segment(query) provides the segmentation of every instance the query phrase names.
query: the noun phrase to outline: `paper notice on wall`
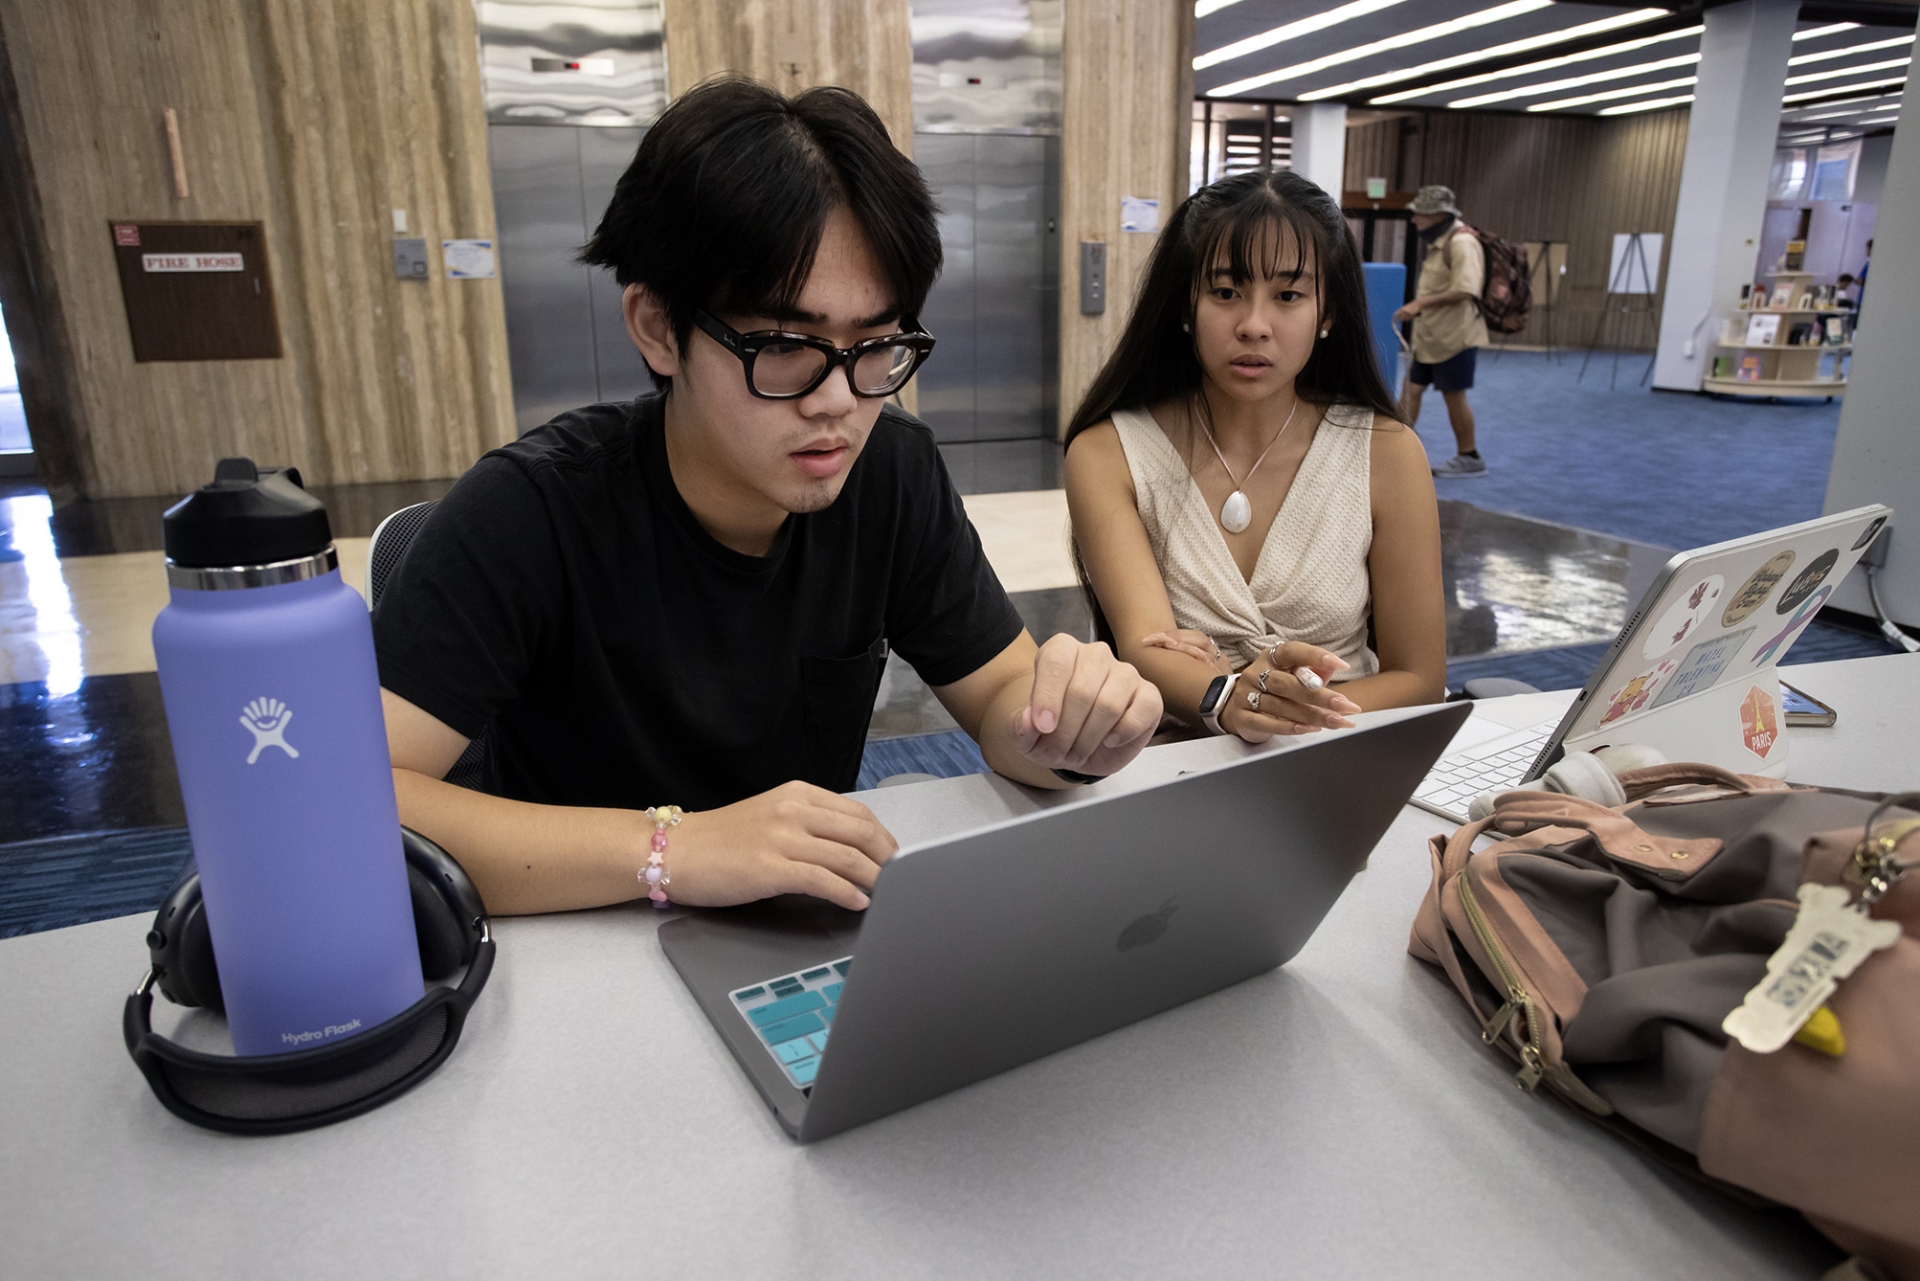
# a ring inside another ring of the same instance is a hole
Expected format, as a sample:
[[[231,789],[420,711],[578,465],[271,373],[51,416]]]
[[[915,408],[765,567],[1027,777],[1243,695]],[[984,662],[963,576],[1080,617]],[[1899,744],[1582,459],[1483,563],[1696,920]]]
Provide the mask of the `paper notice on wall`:
[[[1614,234],[1608,277],[1608,292],[1615,294],[1650,294],[1656,292],[1655,283],[1658,277],[1664,238],[1662,233]]]
[[[496,277],[496,259],[492,241],[488,239],[443,239],[443,259],[446,277],[450,279],[490,279]]]
[[[1157,233],[1160,228],[1159,200],[1125,196],[1121,202],[1121,231],[1126,232]]]

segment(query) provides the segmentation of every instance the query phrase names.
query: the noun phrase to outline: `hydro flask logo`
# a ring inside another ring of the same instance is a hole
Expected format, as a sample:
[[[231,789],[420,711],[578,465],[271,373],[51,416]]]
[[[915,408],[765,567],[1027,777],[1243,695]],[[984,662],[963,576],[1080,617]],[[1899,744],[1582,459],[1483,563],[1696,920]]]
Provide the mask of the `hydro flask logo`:
[[[247,758],[248,765],[255,764],[263,749],[270,746],[279,748],[291,758],[299,758],[300,752],[284,740],[284,735],[294,713],[278,700],[270,698],[258,698],[246,705],[239,722],[254,735],[254,744]]]

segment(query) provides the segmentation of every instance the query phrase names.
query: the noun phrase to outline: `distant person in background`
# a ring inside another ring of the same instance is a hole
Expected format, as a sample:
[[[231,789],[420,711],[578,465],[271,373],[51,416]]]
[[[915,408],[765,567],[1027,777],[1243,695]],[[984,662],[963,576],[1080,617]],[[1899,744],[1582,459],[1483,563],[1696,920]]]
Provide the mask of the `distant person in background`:
[[[1483,477],[1487,467],[1477,448],[1475,420],[1466,393],[1473,386],[1477,350],[1488,342],[1488,333],[1478,305],[1486,277],[1484,250],[1478,238],[1463,221],[1452,190],[1444,185],[1422,186],[1408,208],[1425,249],[1414,299],[1393,313],[1395,323],[1412,321],[1412,362],[1402,402],[1402,417],[1409,426],[1417,426],[1424,390],[1431,383],[1443,395],[1457,448],[1456,456],[1431,470],[1439,478]]]

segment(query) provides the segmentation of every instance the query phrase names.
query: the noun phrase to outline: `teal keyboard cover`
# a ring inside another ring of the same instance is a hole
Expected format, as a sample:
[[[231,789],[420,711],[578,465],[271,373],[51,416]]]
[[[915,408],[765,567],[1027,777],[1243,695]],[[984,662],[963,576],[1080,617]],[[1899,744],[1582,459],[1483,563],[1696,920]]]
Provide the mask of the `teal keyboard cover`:
[[[792,1084],[804,1092],[810,1090],[818,1070],[852,958],[846,957],[730,992],[731,1001]]]

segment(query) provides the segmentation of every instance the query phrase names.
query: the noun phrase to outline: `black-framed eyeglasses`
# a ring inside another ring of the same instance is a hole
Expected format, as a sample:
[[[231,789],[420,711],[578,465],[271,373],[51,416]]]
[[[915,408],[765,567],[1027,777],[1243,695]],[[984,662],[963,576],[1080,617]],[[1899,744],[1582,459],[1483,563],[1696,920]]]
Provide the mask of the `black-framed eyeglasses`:
[[[866,398],[886,397],[903,387],[934,349],[935,338],[912,325],[912,331],[864,340],[844,349],[821,337],[778,331],[740,332],[698,307],[691,314],[696,325],[741,361],[750,392],[757,397],[778,400],[801,398],[819,387],[836,366],[846,365],[853,393]]]

